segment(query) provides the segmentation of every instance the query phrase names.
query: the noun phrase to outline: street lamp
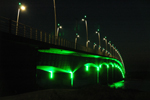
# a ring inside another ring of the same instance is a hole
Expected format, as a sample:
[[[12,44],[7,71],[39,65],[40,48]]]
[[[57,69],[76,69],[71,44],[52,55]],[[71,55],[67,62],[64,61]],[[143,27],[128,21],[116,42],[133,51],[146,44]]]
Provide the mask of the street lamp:
[[[107,50],[107,37],[105,36],[106,37],[102,39],[105,41],[106,45],[106,52]]]
[[[85,21],[86,31],[86,39],[87,37],[86,42],[88,42],[88,30],[87,21],[86,16],[87,18],[86,14],[82,20],[83,21]],[[88,47],[88,43],[86,43],[86,47]]]
[[[58,38],[59,29],[62,29],[62,25],[61,27],[59,23],[57,29],[57,36]]]
[[[112,54],[113,52],[113,59],[114,57],[114,45],[113,43],[111,47],[113,48]]]
[[[25,6],[20,3],[19,2],[19,6],[17,16],[16,29],[16,36],[18,33],[18,26],[19,18],[20,10],[24,11],[26,8]]]
[[[98,34],[99,43],[99,47],[98,50],[100,50],[100,44],[101,46],[100,41],[100,35],[99,28],[97,32],[96,30],[96,34]]]
[[[121,55],[117,49],[116,50],[117,54],[118,54],[123,65],[125,71],[125,68],[123,60]]]
[[[76,50],[77,38],[81,37],[77,34],[79,33],[76,33],[75,44],[75,48]]]
[[[102,55],[103,53],[105,50],[106,49],[102,48]]]
[[[94,47],[98,44],[94,43],[93,48],[94,49],[96,48]]]
[[[88,47],[88,43],[91,41],[89,39],[86,43],[86,47]]]
[[[108,42],[108,43],[110,46],[110,54],[111,52],[111,41]]]
[[[55,24],[55,37],[59,36],[57,34],[57,24],[56,13],[56,9],[55,0],[53,0],[54,8],[54,12]]]

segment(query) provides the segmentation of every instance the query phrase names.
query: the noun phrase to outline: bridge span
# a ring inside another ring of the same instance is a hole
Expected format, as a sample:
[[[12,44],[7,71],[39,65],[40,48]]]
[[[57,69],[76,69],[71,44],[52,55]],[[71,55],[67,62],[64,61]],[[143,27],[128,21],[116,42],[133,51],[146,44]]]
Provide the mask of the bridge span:
[[[18,31],[16,35],[16,22],[5,18],[1,18],[0,26],[1,42],[1,56],[0,79],[1,79],[0,88],[2,88],[0,91],[0,95],[6,95],[25,92],[39,89],[56,88],[62,88],[78,87],[87,85],[92,84],[99,84],[108,85],[121,80],[125,79],[125,70],[124,66],[123,61],[120,55],[116,53],[114,56],[98,50],[90,49],[92,48],[87,48],[76,43],[76,49],[75,44],[59,37],[55,38],[54,36],[30,27],[23,24],[19,23]]]

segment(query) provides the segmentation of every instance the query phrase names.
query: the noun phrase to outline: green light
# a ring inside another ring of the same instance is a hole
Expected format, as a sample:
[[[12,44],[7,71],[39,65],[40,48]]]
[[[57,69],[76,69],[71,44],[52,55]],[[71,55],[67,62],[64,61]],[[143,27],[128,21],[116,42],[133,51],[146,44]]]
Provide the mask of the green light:
[[[73,86],[73,72],[70,72],[71,76],[70,74],[71,82],[71,86]]]
[[[113,85],[109,85],[111,88],[116,87],[114,88],[119,88],[124,87],[124,80],[118,82],[111,84]]]
[[[99,31],[99,29],[96,30]]]
[[[109,68],[109,65],[107,65],[107,68]]]
[[[88,71],[88,66],[86,66],[86,71]]]
[[[52,71],[48,71],[50,72],[50,76],[51,80],[53,77],[52,73],[53,75]]]
[[[59,26],[60,26],[59,22],[58,25]]]
[[[71,72],[70,71],[71,75],[70,77],[73,78],[73,73]]]
[[[103,65],[99,65],[100,69],[102,66]]]
[[[86,16],[85,14],[84,18],[88,17]]]
[[[97,67],[97,83],[99,83],[99,67]]]
[[[20,7],[21,5],[21,3],[19,2]]]
[[[97,71],[99,71],[99,67],[97,67]]]

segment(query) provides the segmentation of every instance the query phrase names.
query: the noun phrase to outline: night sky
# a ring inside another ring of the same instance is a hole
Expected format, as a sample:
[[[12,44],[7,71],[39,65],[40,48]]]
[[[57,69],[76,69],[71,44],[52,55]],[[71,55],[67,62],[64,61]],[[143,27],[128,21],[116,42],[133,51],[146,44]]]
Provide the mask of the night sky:
[[[130,1],[122,0],[118,1],[94,0],[56,0],[56,4],[57,22],[61,24],[63,28],[60,31],[60,36],[70,41],[74,42],[76,32],[75,27],[76,29],[76,20],[78,23],[78,33],[80,36],[78,43],[85,46],[86,36],[85,27],[85,23],[80,20],[85,16],[83,15],[87,15],[88,26],[89,40],[90,40],[89,47],[93,48],[92,47],[93,43],[98,43],[98,37],[95,31],[99,28],[100,30],[102,47],[105,47],[104,42],[102,39],[103,37],[107,36],[108,41],[110,41],[114,44],[121,54],[127,71],[150,71],[150,63],[149,65],[150,57],[150,38],[150,3],[148,0],[134,1]],[[51,34],[54,34],[54,15],[53,0],[0,0],[0,16],[1,16],[15,20],[17,19],[18,2],[20,2],[26,6],[26,11],[20,11],[20,17],[19,22],[30,26]]]

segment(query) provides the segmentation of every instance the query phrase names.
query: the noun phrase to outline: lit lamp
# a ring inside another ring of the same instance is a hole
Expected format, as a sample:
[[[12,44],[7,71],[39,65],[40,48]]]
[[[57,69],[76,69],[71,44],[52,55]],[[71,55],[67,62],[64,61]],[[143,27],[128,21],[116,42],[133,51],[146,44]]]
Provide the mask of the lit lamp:
[[[77,34],[79,33],[76,33],[75,44],[75,48],[76,50],[77,38],[81,37]]]
[[[88,43],[91,41],[89,39],[86,43],[86,47],[88,47]]]
[[[87,18],[86,14],[82,20],[83,21],[85,21],[86,31],[86,39],[87,37],[86,42],[88,42],[88,30],[87,21],[86,17]],[[88,47],[88,43],[86,43],[86,47]]]
[[[111,41],[108,42],[108,43],[110,46],[110,54],[111,52]]]
[[[18,26],[19,18],[20,10],[24,11],[26,8],[25,6],[20,3],[19,2],[19,6],[17,16],[16,29],[16,36],[18,33]]]
[[[99,29],[94,33],[98,34],[99,43],[99,47],[98,50],[100,50],[100,46],[101,48],[100,43],[100,34]]]
[[[98,45],[94,43],[93,48],[94,50],[96,45]]]
[[[102,39],[105,41],[106,47],[106,52],[107,50],[107,37],[105,36],[106,37]]]
[[[57,29],[57,36],[58,38],[59,29],[62,29],[62,25],[61,27],[59,23]]]

